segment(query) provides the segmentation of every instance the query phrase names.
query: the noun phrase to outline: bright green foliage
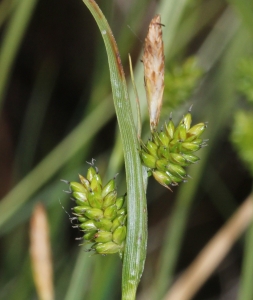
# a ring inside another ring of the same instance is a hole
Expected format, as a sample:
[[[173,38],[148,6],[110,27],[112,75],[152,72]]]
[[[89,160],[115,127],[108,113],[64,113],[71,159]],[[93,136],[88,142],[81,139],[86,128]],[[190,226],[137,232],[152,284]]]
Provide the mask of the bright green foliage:
[[[122,258],[124,250],[126,235],[126,226],[127,216],[125,204],[125,196],[117,197],[117,192],[115,182],[115,178],[111,179],[103,188],[101,178],[96,167],[94,167],[92,162],[92,166],[88,169],[86,177],[79,175],[80,181],[82,183],[74,182],[69,182],[70,192],[77,205],[72,210],[75,217],[71,219],[73,221],[78,220],[79,224],[73,227],[78,227],[84,234],[83,238],[87,241],[92,244],[89,250],[99,254],[110,254],[119,253],[120,257]]]
[[[191,127],[191,123],[192,119],[189,111],[179,123],[176,128],[171,117],[168,123],[165,123],[164,128],[159,132],[153,131],[151,140],[148,140],[146,144],[142,143],[140,154],[142,162],[148,169],[149,175],[153,175],[156,180],[162,185],[169,188],[169,185],[178,185],[178,183],[187,180],[187,174],[184,168],[198,161],[198,157],[192,153],[197,151],[206,145],[206,141],[200,138],[206,127],[206,123],[200,123]]]
[[[253,125],[253,114],[252,110],[251,112],[238,111],[235,116],[235,118],[231,135],[231,139],[234,145],[237,150],[240,157],[245,163],[245,164],[250,171],[253,176],[253,129],[252,131]]]
[[[202,70],[197,66],[195,57],[189,57],[180,67],[179,65],[175,66],[169,70],[166,69],[165,74],[165,78],[164,101],[164,106],[176,107],[188,99],[191,95],[194,89],[197,85],[199,79],[202,75]]]
[[[253,59],[251,58],[247,58],[249,59],[243,59],[239,62],[238,66],[237,79],[237,88],[246,98],[246,99],[252,103],[253,103]]]

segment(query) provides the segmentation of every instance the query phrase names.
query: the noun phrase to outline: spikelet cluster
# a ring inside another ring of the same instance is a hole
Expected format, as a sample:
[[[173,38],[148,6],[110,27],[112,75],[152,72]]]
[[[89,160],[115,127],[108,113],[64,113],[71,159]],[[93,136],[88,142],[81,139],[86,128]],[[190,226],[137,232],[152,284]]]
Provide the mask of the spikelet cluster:
[[[125,204],[125,196],[118,197],[115,182],[115,178],[111,179],[105,186],[102,185],[102,181],[97,168],[92,165],[88,170],[86,178],[80,175],[79,174],[80,182],[68,182],[72,199],[76,201],[76,206],[72,208],[74,217],[72,220],[77,220],[79,224],[72,227],[77,227],[84,232],[83,239],[92,244],[89,250],[102,255],[118,253],[122,259],[126,236],[126,226],[127,214]]]
[[[152,138],[145,144],[142,142],[140,153],[142,162],[148,169],[149,175],[153,175],[156,180],[162,185],[169,189],[170,189],[169,185],[178,185],[179,182],[183,182],[187,180],[187,174],[185,168],[190,165],[196,163],[199,159],[194,153],[206,145],[206,141],[200,138],[206,127],[206,123],[199,123],[191,127],[192,118],[190,110],[182,119],[176,128],[171,117],[168,123],[165,123],[164,128],[160,132],[154,131],[152,133]]]

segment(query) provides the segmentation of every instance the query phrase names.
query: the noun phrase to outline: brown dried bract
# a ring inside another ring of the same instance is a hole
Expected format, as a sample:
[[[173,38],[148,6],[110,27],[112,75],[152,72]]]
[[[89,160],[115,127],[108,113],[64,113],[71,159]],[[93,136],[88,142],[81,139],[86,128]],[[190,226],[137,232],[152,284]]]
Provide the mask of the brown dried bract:
[[[151,21],[145,41],[143,60],[144,66],[144,72],[145,86],[148,104],[149,113],[150,117],[150,123],[151,131],[155,130],[159,121],[160,116],[160,112],[162,104],[164,87],[164,47],[162,37],[161,19],[160,15],[156,15]]]

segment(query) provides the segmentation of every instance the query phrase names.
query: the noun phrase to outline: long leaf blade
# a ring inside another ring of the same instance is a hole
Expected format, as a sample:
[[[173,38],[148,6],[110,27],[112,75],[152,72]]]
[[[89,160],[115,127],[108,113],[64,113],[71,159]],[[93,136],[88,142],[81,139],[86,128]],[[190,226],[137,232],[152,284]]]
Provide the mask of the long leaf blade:
[[[143,271],[146,254],[147,234],[146,199],[142,176],[142,169],[138,151],[138,142],[131,109],[124,72],[122,66],[118,49],[116,43],[109,25],[103,14],[97,5],[94,0],[83,0],[83,1],[92,14],[101,32],[105,45],[107,53],[109,65],[111,82],[114,104],[120,130],[125,161],[128,202],[127,206],[128,212],[128,222],[127,227],[128,229],[123,263],[122,294],[122,299],[135,299],[135,295],[140,278]]]

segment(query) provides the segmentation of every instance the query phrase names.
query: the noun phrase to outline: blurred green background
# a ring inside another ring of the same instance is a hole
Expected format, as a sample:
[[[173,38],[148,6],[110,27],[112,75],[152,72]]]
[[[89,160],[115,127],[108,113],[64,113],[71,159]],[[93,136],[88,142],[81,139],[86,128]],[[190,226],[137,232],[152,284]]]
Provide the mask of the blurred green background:
[[[0,205],[0,299],[37,299],[31,272],[29,253],[29,220],[35,204],[40,201],[45,205],[48,213],[54,265],[54,280],[56,299],[120,299],[120,282],[121,263],[117,255],[107,256],[89,256],[74,238],[82,235],[77,229],[73,229],[63,206],[69,213],[73,204],[62,191],[67,188],[59,179],[77,181],[78,173],[86,174],[88,163],[94,158],[105,183],[118,172],[117,182],[119,193],[125,193],[124,164],[111,93],[107,58],[102,39],[92,17],[82,1],[2,0],[0,7],[1,45],[0,52],[0,195],[2,199]],[[145,37],[149,23],[155,13],[161,14],[165,47],[166,75],[164,102],[160,124],[169,119],[171,111],[176,124],[192,104],[193,123],[208,122],[208,128],[202,137],[209,139],[207,148],[202,149],[197,155],[201,157],[200,163],[189,168],[190,181],[173,188],[173,194],[161,186],[151,178],[147,189],[149,234],[146,265],[138,291],[137,299],[155,299],[151,294],[163,295],[177,275],[186,268],[204,246],[232,214],[251,191],[253,168],[252,100],[253,90],[253,2],[244,0],[223,1],[219,0],[178,1],[174,0],[153,1],[149,0],[128,1],[118,0],[105,1],[99,0],[99,4],[113,30],[118,45],[129,86],[134,114],[136,110],[132,88],[129,78],[128,53],[130,53],[134,64],[135,77],[140,99],[143,122],[142,137],[145,142],[149,137],[149,124],[144,90],[143,67],[140,61]],[[240,283],[244,246],[243,236],[208,281],[193,299],[236,299]]]

